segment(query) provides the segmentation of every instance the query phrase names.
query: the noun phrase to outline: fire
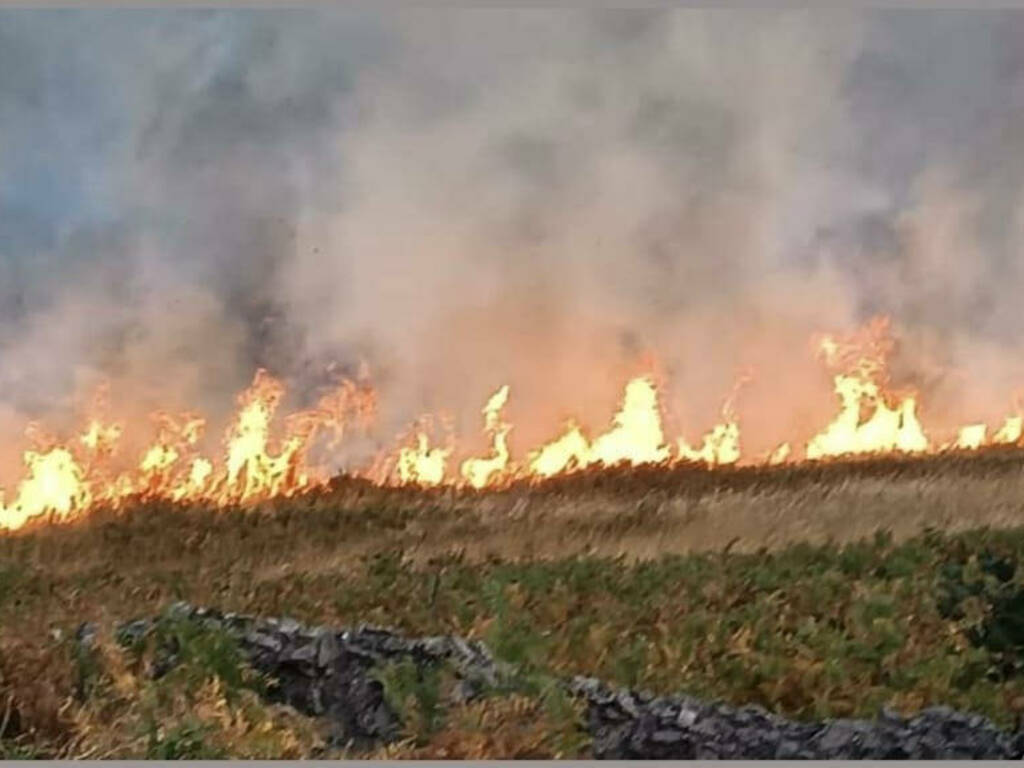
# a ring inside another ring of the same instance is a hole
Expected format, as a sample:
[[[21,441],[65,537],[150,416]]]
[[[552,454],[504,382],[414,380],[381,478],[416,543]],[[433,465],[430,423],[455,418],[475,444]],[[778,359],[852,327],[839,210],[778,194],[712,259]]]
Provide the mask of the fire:
[[[269,437],[270,421],[284,393],[283,385],[260,370],[251,388],[239,398],[240,410],[236,421],[226,437],[227,454],[224,487],[226,493],[241,499],[285,493],[294,485],[297,454],[304,443],[296,437],[288,437],[276,457],[269,452]]]
[[[789,459],[791,452],[791,445],[787,442],[780,445],[768,454],[765,462],[769,465],[776,465],[784,463]]]
[[[442,448],[430,448],[428,436],[422,432],[418,432],[416,447],[404,447],[400,449],[397,464],[397,472],[402,484],[418,484],[428,486],[437,485],[444,481],[447,461],[452,449]]]
[[[24,472],[9,498],[0,493],[0,528],[17,529],[34,518],[74,519],[101,505],[116,507],[135,497],[224,506],[295,494],[325,484],[327,473],[310,459],[315,447],[331,455],[353,426],[369,431],[377,414],[377,395],[365,381],[345,381],[322,397],[313,408],[290,414],[276,427],[285,392],[284,384],[261,369],[237,400],[237,411],[224,432],[220,455],[206,455],[201,448],[208,421],[196,414],[155,413],[156,436],[135,458],[123,455],[121,444],[126,426],[93,414],[79,435],[65,444],[30,423],[25,431],[34,446],[23,454]],[[696,445],[665,433],[659,388],[653,375],[638,375],[626,381],[619,406],[606,429],[596,435],[574,417],[567,420],[561,434],[548,442],[525,450],[519,462],[509,440],[514,426],[502,416],[512,394],[507,383],[494,390],[480,411],[490,450],[483,456],[463,455],[451,434],[443,445],[432,444],[431,420],[424,416],[394,452],[380,453],[369,476],[377,482],[435,486],[448,484],[486,490],[514,480],[533,481],[595,466],[668,464],[693,461],[713,467],[744,462],[740,423],[733,407],[745,375],[725,402],[720,423],[711,427]],[[1019,408],[991,433],[984,422],[964,425],[949,442],[934,444],[921,424],[917,392],[893,390],[888,379],[888,361],[895,345],[884,317],[846,338],[822,336],[816,349],[830,372],[838,407],[834,417],[806,442],[787,440],[748,461],[770,465],[858,454],[935,452],[948,449],[973,450],[993,444],[1018,445],[1024,436],[1024,419]],[[105,389],[93,409],[106,412]]]
[[[174,501],[200,501],[218,505],[245,503],[306,490],[327,481],[322,472],[307,463],[307,453],[317,433],[371,417],[375,406],[375,395],[367,387],[346,381],[339,390],[325,396],[314,410],[298,412],[289,418],[285,436],[275,452],[270,423],[284,393],[283,385],[263,370],[257,372],[252,385],[239,396],[239,410],[225,437],[223,463],[198,454],[197,448],[206,422],[195,414],[176,417],[161,413],[153,415],[159,426],[156,440],[145,449],[133,468],[115,473],[110,466],[124,427],[92,419],[78,441],[81,447],[56,445],[24,452],[26,474],[10,503],[0,495],[0,528],[17,529],[33,518],[48,513],[65,520],[77,517],[96,504],[118,505],[133,497],[162,498]],[[36,425],[29,425],[27,433],[37,445],[56,442],[42,434]]]
[[[209,460],[200,457],[193,460],[186,483],[175,488],[172,494],[173,500],[180,501],[185,499],[201,497],[209,478],[213,472],[213,465]]]
[[[955,447],[960,449],[973,450],[979,448],[984,443],[986,431],[986,425],[982,423],[962,427],[959,431]]]
[[[694,449],[682,437],[678,441],[678,453],[681,458],[689,461],[706,463],[710,466],[731,464],[736,462],[740,459],[739,436],[739,425],[735,422],[732,421],[714,426],[711,431],[704,436],[702,445],[700,449]]]
[[[834,389],[840,401],[840,411],[834,420],[808,442],[804,455],[811,460],[834,456],[897,451],[907,453],[925,452],[931,447],[917,416],[917,400],[913,393],[897,396],[886,392],[888,359],[894,348],[887,318],[877,318],[845,341],[827,335],[819,341],[819,350],[829,368],[841,370],[833,377]],[[865,412],[871,415],[864,419]]]
[[[485,459],[474,458],[468,459],[461,465],[461,474],[471,486],[478,489],[487,486],[492,477],[497,477],[507,468],[509,460],[509,451],[507,441],[507,436],[511,426],[500,421],[500,411],[506,404],[509,394],[509,385],[504,385],[490,398],[482,411],[485,417],[485,430],[493,436],[493,456]]]
[[[749,381],[751,375],[747,374],[740,378],[722,408],[723,422],[716,425],[704,436],[701,448],[693,449],[682,437],[677,444],[679,459],[689,461],[706,463],[709,467],[736,463],[741,458],[739,425],[734,412],[734,403],[742,386]]]
[[[590,444],[576,422],[569,421],[562,436],[545,445],[529,457],[529,472],[540,477],[550,477],[568,470],[585,468],[589,464]]]
[[[621,410],[614,416],[614,428],[597,438],[591,446],[589,463],[599,462],[609,467],[622,461],[633,465],[666,461],[671,451],[664,441],[657,392],[653,382],[643,376],[628,381]]]
[[[806,458],[813,459],[842,455],[896,451],[907,452],[927,451],[929,445],[916,414],[916,399],[910,395],[902,399],[894,406],[890,406],[875,383],[852,376],[838,375],[834,378],[835,390],[841,401],[840,413],[824,430],[809,441],[806,448]],[[861,412],[865,406],[873,413],[868,420],[862,420]]]
[[[670,449],[665,443],[656,387],[648,377],[637,377],[628,382],[620,410],[614,415],[612,428],[589,443],[577,423],[570,421],[563,435],[531,455],[529,462],[529,473],[546,478],[571,469],[581,469],[594,464],[609,466],[621,463],[635,465],[664,462],[670,457]]]
[[[83,471],[67,448],[57,447],[45,453],[27,451],[24,457],[29,476],[19,485],[17,498],[9,507],[3,507],[0,519],[7,528],[18,528],[29,519],[45,513],[52,513],[63,519],[79,509],[83,509],[90,503],[90,496],[83,482]]]
[[[122,429],[120,425],[114,424],[104,426],[99,420],[94,419],[90,422],[88,430],[80,437],[81,442],[97,454],[109,454],[121,436]]]
[[[952,445],[943,446],[947,448],[954,448],[962,450],[975,450],[986,444],[987,425],[982,422],[961,427],[958,432],[956,440]],[[1019,414],[1007,417],[1002,425],[993,433],[990,444],[997,445],[1013,445],[1020,442],[1024,425],[1024,420]]]
[[[997,444],[1015,444],[1020,441],[1024,427],[1024,419],[1020,416],[1008,416],[1002,427],[993,435],[993,442]]]

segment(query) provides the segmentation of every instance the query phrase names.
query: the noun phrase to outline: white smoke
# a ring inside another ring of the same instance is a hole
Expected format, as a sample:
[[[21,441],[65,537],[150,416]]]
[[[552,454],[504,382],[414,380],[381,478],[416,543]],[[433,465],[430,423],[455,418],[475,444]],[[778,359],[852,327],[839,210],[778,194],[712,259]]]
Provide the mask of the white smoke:
[[[999,417],[1024,379],[1011,342],[1019,336],[1020,150],[1013,120],[1024,89],[1017,39],[1022,15],[716,11],[661,11],[224,12],[0,12],[0,118],[8,133],[0,152],[0,315],[0,399],[8,422],[66,408],[80,389],[104,374],[139,413],[156,403],[224,411],[259,364],[287,377],[298,400],[311,396],[334,361],[351,371],[365,358],[381,388],[380,440],[386,442],[420,413],[447,410],[472,448],[484,400],[509,382],[514,451],[551,436],[569,414],[600,428],[613,412],[624,380],[651,353],[666,370],[673,429],[693,439],[711,424],[740,374],[753,374],[737,401],[745,438],[752,451],[819,429],[833,409],[828,378],[808,346],[813,332],[850,329],[876,312],[890,313],[905,340],[895,373],[925,390],[924,407],[941,422]]]

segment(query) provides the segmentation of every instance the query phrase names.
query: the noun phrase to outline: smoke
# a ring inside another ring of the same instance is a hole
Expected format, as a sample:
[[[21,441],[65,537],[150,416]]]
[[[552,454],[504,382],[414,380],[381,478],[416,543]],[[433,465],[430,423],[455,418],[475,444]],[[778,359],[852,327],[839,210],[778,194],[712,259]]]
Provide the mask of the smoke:
[[[367,362],[381,392],[383,444],[421,413],[447,411],[462,436],[479,432],[481,404],[503,383],[510,383],[513,451],[548,438],[570,414],[599,429],[609,419],[626,378],[653,356],[665,373],[672,432],[693,439],[714,422],[739,377],[751,374],[736,402],[746,443],[754,451],[821,428],[833,409],[828,378],[808,343],[812,332],[849,329],[876,313],[890,313],[903,339],[894,374],[921,389],[928,423],[1000,417],[1024,379],[1014,345],[1019,336],[1022,138],[1014,129],[1024,98],[1020,12],[842,13],[693,11],[456,10],[386,13],[303,11],[0,11],[0,425],[71,412],[100,377],[111,379],[120,410],[142,414],[154,406],[223,412],[259,365],[287,378],[299,402],[332,377]]]

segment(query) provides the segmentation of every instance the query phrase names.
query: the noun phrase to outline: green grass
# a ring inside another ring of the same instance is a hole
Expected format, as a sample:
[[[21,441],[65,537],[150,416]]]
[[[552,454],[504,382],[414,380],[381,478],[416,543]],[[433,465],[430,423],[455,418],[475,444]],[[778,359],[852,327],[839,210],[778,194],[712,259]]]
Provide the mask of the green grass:
[[[964,560],[969,565],[995,553],[1015,565],[1024,555],[1024,530],[945,536],[932,533],[895,545],[888,536],[849,545],[795,546],[776,553],[672,556],[638,564],[615,559],[581,558],[539,563],[438,564],[441,585],[430,606],[431,584],[421,569],[389,559],[386,588],[380,579],[380,559],[366,563],[365,578],[347,583],[343,608],[351,615],[390,616],[391,623],[410,633],[445,631],[479,634],[498,655],[525,668],[555,674],[588,673],[616,683],[666,692],[678,690],[739,703],[757,703],[795,717],[873,716],[883,704],[907,710],[939,702],[980,712],[1009,726],[1024,703],[1024,685],[1015,671],[1004,675],[1005,659],[1024,645],[1024,637],[1004,631],[999,644],[979,642],[979,628],[1006,619],[1005,596],[994,591],[978,604],[976,615],[944,615],[939,603],[958,582],[950,579],[949,565]],[[1024,587],[1020,573],[1014,572],[1008,594]]]

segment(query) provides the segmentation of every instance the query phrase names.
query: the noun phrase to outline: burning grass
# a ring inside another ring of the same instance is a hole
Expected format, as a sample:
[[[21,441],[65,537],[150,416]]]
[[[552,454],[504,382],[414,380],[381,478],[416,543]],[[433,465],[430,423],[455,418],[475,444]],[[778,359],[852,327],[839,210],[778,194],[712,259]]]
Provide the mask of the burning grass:
[[[243,697],[224,704],[231,675],[208,668],[157,693],[129,667],[110,661],[97,686],[84,696],[82,668],[67,641],[77,624],[151,615],[173,600],[338,626],[367,621],[418,635],[448,633],[481,638],[500,656],[540,675],[588,673],[615,683],[758,704],[794,717],[873,716],[882,704],[909,711],[937,702],[984,714],[1007,726],[1024,711],[1024,633],[1017,633],[1014,609],[1024,590],[1024,493],[1021,451],[992,449],[978,454],[713,470],[685,466],[585,473],[497,491],[386,488],[342,478],[326,490],[251,508],[218,509],[160,501],[97,512],[80,523],[33,524],[0,540],[0,736],[5,756],[41,754],[144,756],[170,738],[163,754],[279,756],[321,754],[313,725]],[[407,756],[533,756],[586,754],[573,729],[536,698],[491,700],[417,720],[422,727],[387,754]],[[252,728],[271,734],[247,751]],[[144,724],[159,720],[165,729],[153,737]]]
[[[864,477],[864,470],[822,468],[822,463],[840,457],[877,456],[863,465],[889,477],[912,465],[907,459],[922,456],[953,463],[966,451],[988,450],[990,460],[978,466],[991,467],[993,455],[1013,456],[1022,449],[1022,415],[1012,412],[989,439],[987,423],[962,425],[953,441],[937,442],[927,435],[918,417],[915,393],[891,385],[888,365],[895,343],[886,318],[879,318],[845,340],[823,335],[817,349],[832,373],[839,410],[819,433],[802,445],[785,441],[759,457],[743,455],[734,402],[749,376],[741,377],[722,407],[722,421],[705,434],[699,447],[665,434],[658,376],[646,372],[626,381],[622,399],[607,428],[596,433],[569,418],[560,435],[513,460],[507,437],[514,426],[501,415],[511,392],[504,384],[490,397],[481,412],[491,447],[488,456],[465,457],[450,429],[443,445],[431,445],[430,415],[424,415],[395,450],[381,449],[370,465],[349,472],[381,488],[441,488],[444,492],[426,497],[462,505],[467,490],[512,491],[493,495],[498,498],[520,495],[526,484],[552,480],[545,489],[580,487],[587,491],[609,468],[628,466],[640,470],[627,485],[646,484],[644,492],[679,491],[688,498],[713,486],[747,495],[761,483],[769,488],[785,487],[787,478]],[[223,439],[221,458],[200,450],[206,418],[192,414],[152,413],[160,429],[137,462],[119,445],[125,425],[92,415],[78,439],[60,441],[32,423],[25,430],[35,447],[23,453],[24,473],[9,504],[0,490],[0,529],[17,529],[49,516],[70,520],[146,504],[193,504],[203,508],[245,506],[305,495],[296,505],[303,506],[328,488],[328,471],[313,460],[314,447],[329,437],[326,454],[339,447],[346,432],[355,425],[369,431],[377,410],[377,393],[362,374],[359,383],[347,379],[321,397],[315,407],[289,414],[282,430],[271,426],[286,391],[283,383],[259,369],[250,387],[238,396],[238,408]],[[695,465],[721,470],[716,479],[694,472]],[[92,411],[105,411],[102,387]],[[334,496],[334,504],[349,505],[349,498]],[[783,465],[780,474],[758,470]],[[622,473],[606,472],[617,483]],[[458,468],[448,465],[463,455]]]

